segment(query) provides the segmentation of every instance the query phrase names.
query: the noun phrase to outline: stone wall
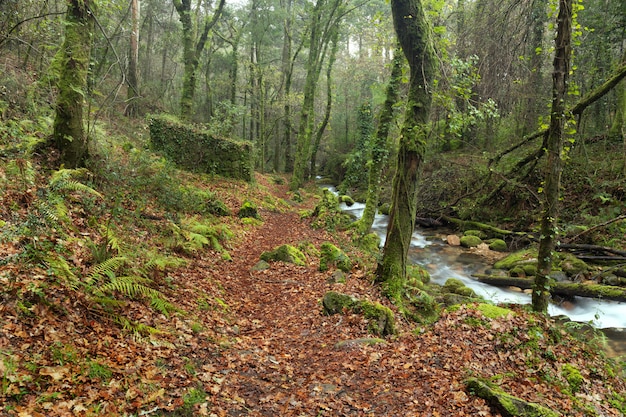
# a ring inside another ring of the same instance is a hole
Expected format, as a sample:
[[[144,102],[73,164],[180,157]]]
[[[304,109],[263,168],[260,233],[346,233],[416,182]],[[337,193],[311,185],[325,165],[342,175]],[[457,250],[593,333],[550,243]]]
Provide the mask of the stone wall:
[[[250,142],[233,140],[224,138],[217,138],[196,126],[187,125],[171,115],[150,116],[148,122],[149,126],[151,143],[154,149],[183,168],[191,171],[215,174],[226,177],[253,181],[254,176],[252,152],[253,147]]]

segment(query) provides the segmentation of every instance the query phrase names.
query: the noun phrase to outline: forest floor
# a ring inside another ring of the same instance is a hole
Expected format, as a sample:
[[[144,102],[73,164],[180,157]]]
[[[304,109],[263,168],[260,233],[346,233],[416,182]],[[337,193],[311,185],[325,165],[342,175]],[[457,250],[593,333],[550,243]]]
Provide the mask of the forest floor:
[[[346,248],[348,236],[310,227],[311,219],[300,215],[300,211],[313,208],[318,198],[310,191],[302,204],[291,202],[287,187],[259,175],[256,188],[237,182],[220,181],[208,186],[231,207],[240,207],[243,197],[256,193],[260,202],[268,196],[288,203],[277,209],[260,206],[261,224],[252,226],[231,215],[229,221],[237,236],[225,245],[233,261],[223,260],[218,252],[206,249],[189,258],[186,265],[154,278],[177,311],[169,317],[156,313],[143,303],[129,302],[124,309],[126,316],[162,331],[146,338],[135,338],[98,314],[81,294],[50,283],[49,273],[43,268],[25,270],[10,264],[1,264],[2,300],[0,307],[0,365],[1,386],[0,415],[15,416],[198,416],[496,416],[501,415],[465,387],[468,376],[489,379],[514,396],[546,406],[567,416],[621,416],[626,406],[626,387],[619,367],[602,355],[597,344],[584,344],[547,319],[511,305],[512,313],[491,318],[481,313],[475,304],[444,311],[436,324],[419,326],[396,315],[399,333],[375,344],[365,343],[369,323],[360,315],[349,312],[328,316],[322,314],[321,298],[329,289],[381,303],[396,311],[372,281],[374,264],[364,256],[348,275],[347,283],[329,283],[331,271],[319,272],[319,258],[309,253],[306,267],[274,261],[267,270],[253,271],[262,252],[283,244],[309,243],[318,248],[325,241]],[[6,259],[19,250],[17,242],[0,243],[0,256]],[[158,229],[164,221],[156,215],[151,224]],[[80,265],[80,248],[76,248],[74,263]],[[140,231],[129,239],[147,239]],[[45,296],[32,288],[45,288]]]

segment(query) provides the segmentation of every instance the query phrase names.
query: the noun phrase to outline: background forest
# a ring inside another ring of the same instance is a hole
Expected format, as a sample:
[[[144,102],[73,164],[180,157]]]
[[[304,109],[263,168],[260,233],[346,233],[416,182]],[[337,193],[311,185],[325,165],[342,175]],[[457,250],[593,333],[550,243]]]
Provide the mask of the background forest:
[[[101,1],[93,5],[96,22],[86,91],[88,135],[96,137],[98,122],[113,121],[122,114],[135,118],[158,112],[174,113],[193,123],[205,123],[215,135],[249,140],[255,144],[255,164],[261,172],[292,172],[298,151],[311,162],[296,173],[304,179],[318,175],[331,178],[341,189],[363,200],[366,181],[364,166],[374,145],[371,138],[385,95],[395,44],[389,6],[383,1],[320,0],[316,2],[260,1],[229,3],[145,0],[138,1]],[[432,88],[434,99],[424,178],[417,212],[423,217],[453,216],[509,223],[514,227],[528,229],[536,219],[541,183],[542,146],[538,132],[547,127],[550,101],[555,2],[541,0],[469,1],[425,1],[435,38],[438,69]],[[625,83],[621,83],[568,119],[564,220],[590,226],[618,216],[624,209],[626,154],[624,135]],[[23,113],[33,114],[43,132],[53,111],[55,84],[60,74],[57,57],[64,29],[65,1],[3,1],[0,11],[0,56],[3,65],[1,113],[4,121]],[[601,0],[578,2],[574,15],[574,52],[568,104],[572,106],[611,78],[624,73],[625,13],[623,2]],[[397,112],[385,152],[393,154],[400,121]],[[383,172],[390,184],[394,163],[388,162]],[[304,150],[296,146],[299,136],[305,138]]]

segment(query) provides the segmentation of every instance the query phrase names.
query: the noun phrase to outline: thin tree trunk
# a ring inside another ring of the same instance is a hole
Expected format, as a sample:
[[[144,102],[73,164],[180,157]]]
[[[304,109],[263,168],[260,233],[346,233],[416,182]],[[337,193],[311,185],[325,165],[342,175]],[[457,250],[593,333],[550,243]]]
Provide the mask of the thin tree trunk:
[[[332,45],[330,55],[328,62],[326,75],[327,77],[327,101],[323,118],[315,134],[315,138],[311,154],[310,168],[311,170],[310,174],[313,178],[316,174],[316,159],[321,139],[328,124],[332,108],[333,95],[332,94],[333,87],[331,75],[332,75],[332,69],[336,59],[337,48],[338,44],[338,28],[334,27],[331,41]]]
[[[56,105],[56,114],[53,128],[52,145],[60,151],[60,162],[69,168],[76,168],[84,165],[88,157],[88,141],[83,122],[83,105],[86,94],[86,87],[95,22],[92,6],[95,2],[84,0],[69,0],[66,17],[65,36],[60,57],[61,74],[58,83],[59,92]]]
[[[127,99],[128,103],[124,114],[129,117],[133,117],[138,115],[138,105],[137,101],[139,97],[138,70],[139,38],[139,18],[140,11],[139,4],[139,0],[131,0],[131,27],[129,57],[129,64],[127,81],[128,83],[128,90]]]
[[[557,238],[557,222],[559,211],[560,184],[562,168],[562,154],[565,118],[565,106],[570,66],[571,46],[572,0],[560,0],[557,21],[557,31],[554,64],[551,114],[546,146],[547,158],[544,193],[543,211],[541,225],[541,234],[538,255],[537,273],[532,295],[532,302],[533,310],[538,312],[547,313],[553,281],[550,277],[553,264],[553,255]]]
[[[366,200],[366,205],[362,217],[355,223],[355,227],[359,233],[364,234],[369,231],[373,223],[378,206],[382,171],[386,163],[389,152],[387,142],[389,131],[394,115],[393,107],[396,103],[398,99],[398,91],[402,76],[402,67],[404,60],[400,45],[397,45],[392,63],[392,69],[389,82],[386,91],[386,99],[380,111],[378,126],[371,149],[371,162],[368,174],[368,190]]]
[[[383,256],[377,272],[377,279],[384,283],[386,293],[397,305],[402,305],[402,295],[405,282],[408,251],[414,227],[417,203],[418,180],[424,156],[426,142],[428,135],[427,126],[432,100],[431,86],[435,72],[435,56],[428,23],[420,0],[392,0],[391,4],[395,31],[410,66],[410,82],[404,123],[401,131],[396,172],[393,183],[392,204]]]

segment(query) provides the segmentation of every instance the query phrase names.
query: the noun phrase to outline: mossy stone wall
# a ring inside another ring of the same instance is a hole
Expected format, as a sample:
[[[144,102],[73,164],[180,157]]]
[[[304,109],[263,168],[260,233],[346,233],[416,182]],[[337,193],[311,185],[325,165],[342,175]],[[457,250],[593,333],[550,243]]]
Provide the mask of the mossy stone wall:
[[[254,177],[253,160],[253,145],[246,141],[239,141],[223,138],[218,138],[196,126],[187,125],[170,115],[151,116],[148,120],[151,142],[155,150],[162,152],[166,157],[182,167],[194,172],[201,172],[220,175],[226,177],[253,181]]]

